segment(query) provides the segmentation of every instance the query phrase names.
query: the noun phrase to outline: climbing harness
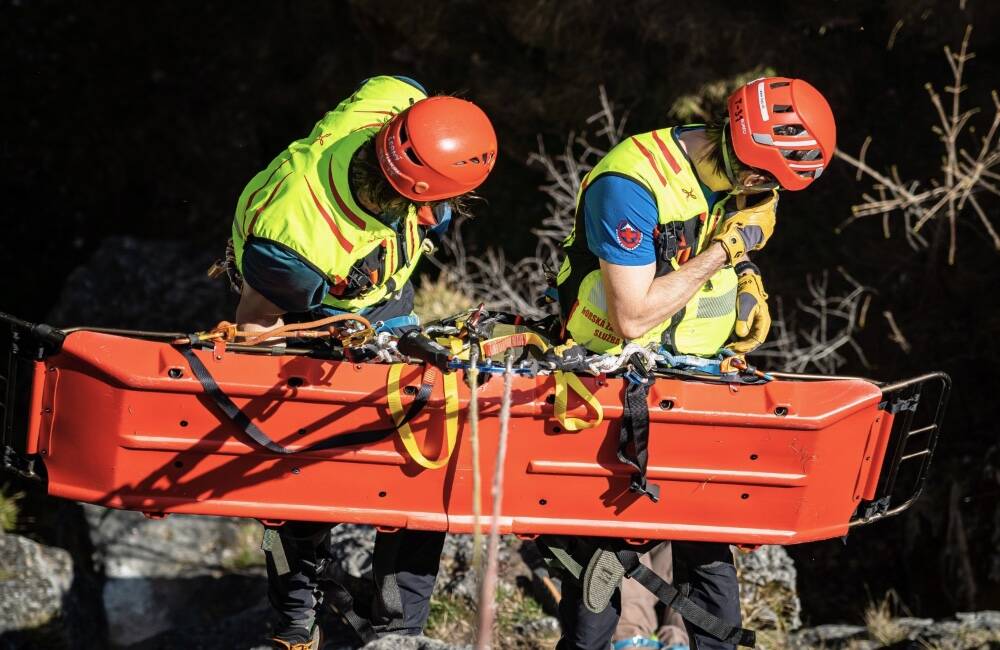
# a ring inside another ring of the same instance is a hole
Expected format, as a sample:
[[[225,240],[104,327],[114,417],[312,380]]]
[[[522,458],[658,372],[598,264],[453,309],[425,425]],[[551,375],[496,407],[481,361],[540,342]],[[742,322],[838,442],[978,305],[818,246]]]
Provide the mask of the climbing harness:
[[[656,596],[658,600],[714,638],[724,642],[751,648],[755,646],[755,632],[726,622],[702,608],[687,596],[688,585],[679,589],[671,585],[650,569],[641,564],[639,558],[660,542],[653,542],[634,547],[621,540],[605,538],[591,538],[583,539],[549,535],[537,537],[535,542],[549,563],[558,567],[581,585],[584,605],[592,612],[599,613],[605,609],[624,578],[632,579]]]

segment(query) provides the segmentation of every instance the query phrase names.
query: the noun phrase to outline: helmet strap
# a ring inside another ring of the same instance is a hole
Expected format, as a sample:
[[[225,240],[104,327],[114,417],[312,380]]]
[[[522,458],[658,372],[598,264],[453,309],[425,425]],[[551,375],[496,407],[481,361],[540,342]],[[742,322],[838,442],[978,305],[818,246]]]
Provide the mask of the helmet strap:
[[[732,186],[730,193],[731,195],[740,194],[753,194],[765,192],[780,188],[780,186],[776,181],[754,186],[750,188],[744,187],[737,180],[732,160],[729,149],[727,138],[728,127],[730,126],[730,120],[725,118],[722,128],[722,139],[721,144],[724,163],[724,169],[727,177]]]
[[[724,164],[724,171],[732,187],[731,193],[739,192],[738,184],[733,167],[731,158],[729,154],[729,149],[727,136],[728,128],[730,124],[730,120],[726,118],[723,123],[722,128],[722,134],[721,145]]]

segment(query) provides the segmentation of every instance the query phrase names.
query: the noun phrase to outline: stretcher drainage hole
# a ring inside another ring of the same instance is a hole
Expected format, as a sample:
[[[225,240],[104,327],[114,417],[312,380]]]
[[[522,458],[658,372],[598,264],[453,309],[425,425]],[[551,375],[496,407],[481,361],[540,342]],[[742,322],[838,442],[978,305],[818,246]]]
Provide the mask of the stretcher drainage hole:
[[[383,498],[387,496],[387,492],[385,491],[380,491],[377,495],[381,498]]]
[[[548,395],[545,399],[546,403],[550,404],[554,404],[555,402],[555,394],[550,394],[552,395]]]
[[[293,376],[288,379],[287,383],[289,387],[293,388],[297,388],[302,386],[305,382],[304,378],[297,376]]]
[[[173,379],[180,379],[183,375],[183,368],[174,367],[169,369],[168,370],[168,376]]]
[[[539,505],[543,506],[547,505],[547,500],[545,499],[540,499],[538,503],[539,503]]]
[[[175,461],[173,464],[175,468],[182,468],[183,466],[183,462],[181,461]]]
[[[750,460],[756,460],[760,457],[756,454],[751,454],[750,456]]]
[[[562,430],[563,429],[559,426],[554,426],[553,425],[552,430],[554,433],[560,433]]]
[[[671,410],[675,403],[671,400],[663,400],[659,403],[659,407],[663,410]]]
[[[749,499],[750,496],[749,493],[742,493],[740,498],[744,500]]]
[[[406,386],[403,390],[404,394],[409,395],[415,395],[418,391],[418,389],[414,386]]]
[[[189,423],[185,420],[181,420],[178,424],[182,427],[187,427]]]
[[[786,416],[788,413],[788,407],[784,406],[779,406],[774,409],[774,414],[780,417]]]
[[[298,436],[299,435],[304,435],[307,433],[307,429],[306,428],[302,428],[297,431]]]

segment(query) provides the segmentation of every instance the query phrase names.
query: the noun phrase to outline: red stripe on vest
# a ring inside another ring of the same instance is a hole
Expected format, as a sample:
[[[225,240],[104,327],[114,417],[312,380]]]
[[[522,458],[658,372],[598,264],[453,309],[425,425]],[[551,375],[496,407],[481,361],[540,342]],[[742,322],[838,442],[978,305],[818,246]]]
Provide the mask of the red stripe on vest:
[[[657,132],[653,130],[652,136],[658,147],[661,154],[666,160],[671,169],[675,174],[680,172],[680,167],[675,158],[674,158],[665,144],[659,137]]]
[[[341,246],[349,253],[353,251],[353,246],[343,235],[333,220],[330,215],[322,205],[307,178],[305,180],[311,196],[317,208],[327,223],[331,231],[337,239]]]
[[[663,186],[667,186],[667,181],[658,167],[652,154],[633,136],[630,139],[645,157],[655,172],[659,180]]]
[[[244,209],[244,213],[242,223],[244,230],[243,234],[245,239],[248,235],[249,231],[246,227],[247,223],[246,214],[255,198],[271,181],[279,169],[285,164],[289,162],[289,159],[284,159],[271,173],[265,182],[251,194],[248,198]]]
[[[362,230],[366,230],[366,223],[362,218],[349,209],[337,190],[332,173],[332,165],[333,157],[331,156],[328,168],[328,181],[332,194],[337,205],[341,212],[356,226]]]
[[[263,210],[270,204],[278,190],[284,182],[293,172],[289,172],[277,183],[270,193],[264,204],[257,209],[253,218],[246,230],[245,237],[249,237],[252,233],[255,225]]]

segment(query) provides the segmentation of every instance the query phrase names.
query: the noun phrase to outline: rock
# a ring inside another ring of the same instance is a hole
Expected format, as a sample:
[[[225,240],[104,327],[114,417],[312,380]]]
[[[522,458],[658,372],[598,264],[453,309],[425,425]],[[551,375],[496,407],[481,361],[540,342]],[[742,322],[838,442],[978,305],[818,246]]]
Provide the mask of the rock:
[[[128,650],[172,650],[180,648],[187,650],[270,650],[270,646],[264,644],[269,632],[270,608],[266,606],[260,606],[198,626],[181,626],[158,634],[144,641],[128,646]]]
[[[124,646],[139,643],[171,629],[211,628],[228,617],[265,606],[266,582],[257,545],[260,527],[257,523],[234,519],[175,515],[163,520],[151,520],[136,512],[113,510],[87,505],[86,510],[95,551],[104,568],[106,579],[103,595],[111,643]]]
[[[746,624],[785,630],[795,630],[801,626],[801,605],[797,594],[796,579],[797,575],[793,560],[782,546],[763,546],[749,553],[736,553],[735,560],[740,579],[741,597]]]
[[[215,250],[197,248],[185,241],[144,240],[130,237],[111,237],[104,240],[87,263],[74,270],[67,279],[56,305],[48,316],[48,322],[57,326],[83,325],[166,331],[187,331],[209,328],[221,320],[234,318],[236,297],[224,279],[213,280],[207,277],[206,271],[213,262],[224,255],[224,242]]]
[[[375,538],[375,531],[373,527],[348,524],[342,524],[335,527],[331,533],[331,549],[336,560],[335,569],[336,575],[346,576],[355,579],[367,578],[370,574],[372,565],[372,554]]]
[[[454,645],[422,636],[409,636],[389,635],[371,642],[364,646],[363,650],[466,650],[472,647],[468,645]]]
[[[545,639],[556,639],[559,637],[561,630],[558,619],[552,616],[544,616],[544,617],[532,620],[522,623],[515,624],[515,631],[520,638]]]
[[[72,587],[74,576],[72,559],[67,551],[42,545],[24,537],[0,532],[0,647],[5,649],[40,648],[72,650],[95,647],[90,643],[92,639],[81,633],[80,605],[73,603]]]
[[[959,612],[955,616],[961,625],[968,628],[973,628],[994,631],[1000,631],[1000,611],[982,611],[980,612]]]
[[[944,621],[909,619],[910,623],[903,623],[901,618],[900,623],[907,628],[907,637],[916,647],[925,648],[931,647],[944,649],[977,648],[1000,648],[1000,611],[983,611],[979,612],[957,613],[954,620]]]
[[[835,624],[827,624],[801,630],[791,636],[789,640],[791,646],[798,648],[813,648],[817,647],[832,648],[849,642],[854,643],[867,638],[868,629],[862,626]]]

